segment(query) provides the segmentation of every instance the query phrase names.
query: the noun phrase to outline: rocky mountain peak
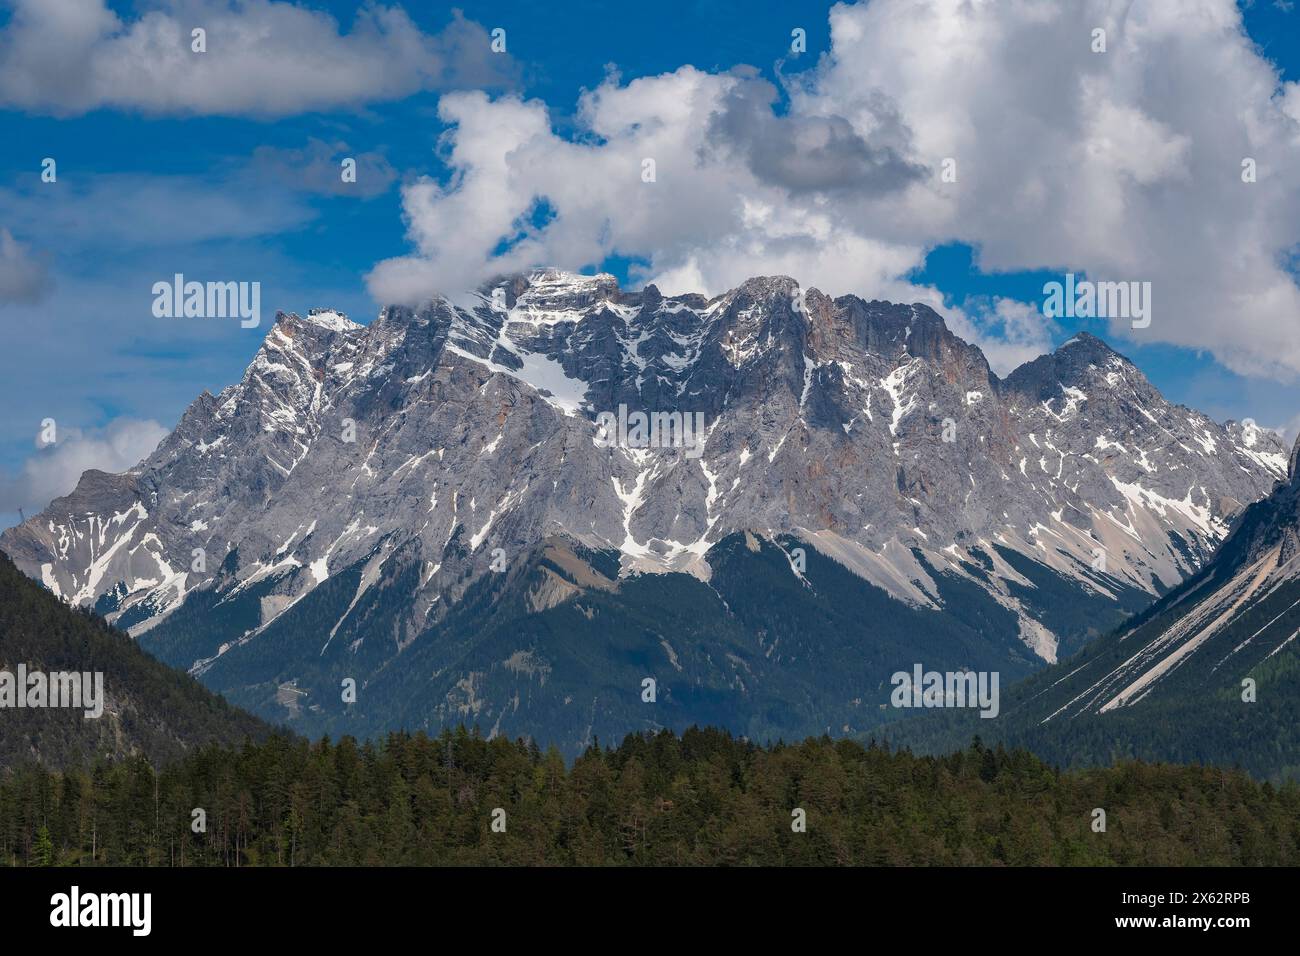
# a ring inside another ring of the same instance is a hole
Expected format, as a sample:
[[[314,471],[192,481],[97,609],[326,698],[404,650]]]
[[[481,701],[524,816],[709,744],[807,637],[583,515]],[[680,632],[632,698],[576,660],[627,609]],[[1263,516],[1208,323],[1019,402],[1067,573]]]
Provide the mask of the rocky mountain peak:
[[[519,309],[523,314],[551,321],[573,320],[583,311],[606,301],[619,301],[622,294],[617,278],[607,273],[586,275],[550,267],[498,277],[480,286],[479,293],[485,301],[492,303],[494,292],[500,290],[503,294],[502,303],[509,310]]]
[[[743,298],[746,303],[771,303],[775,300],[788,303],[792,301],[795,293],[800,287],[799,283],[792,277],[781,275],[774,276],[757,276],[747,279],[729,294]]]
[[[1088,333],[1080,333],[1050,353],[1042,355],[1012,371],[1001,383],[1002,390],[1010,396],[1018,396],[1036,403],[1060,398],[1064,394],[1078,396],[1086,393],[1095,401],[1123,400],[1143,405],[1162,400],[1141,371],[1131,362],[1099,338]]]
[[[279,328],[283,333],[290,336],[303,332],[318,336],[336,333],[353,333],[362,330],[364,326],[349,319],[345,314],[332,310],[320,308],[312,308],[304,317],[292,312],[278,311],[272,329]]]
[[[367,327],[329,310],[279,314],[240,382],[193,403],[176,429],[126,482],[90,477],[75,502],[59,501],[0,541],[27,572],[77,603],[111,602],[111,615],[143,634],[199,593],[255,589],[261,602],[247,631],[256,636],[345,570],[369,584],[415,568],[392,632],[408,642],[435,626],[491,568],[493,552],[521,555],[555,535],[613,556],[623,575],[681,572],[708,579],[713,548],[730,535],[793,536],[827,553],[870,586],[911,607],[943,608],[943,582],[953,578],[990,596],[1028,652],[1050,660],[1060,635],[1026,595],[1027,577],[1006,554],[1107,603],[1130,594],[1154,595],[1194,571],[1221,540],[1237,507],[1259,499],[1285,471],[1286,452],[1261,430],[1226,427],[1164,401],[1132,365],[1092,336],[1083,336],[998,382],[979,349],[955,336],[931,308],[848,296],[832,299],[785,276],[756,277],[717,297],[622,291],[612,277],[546,269],[490,282],[470,309],[443,298],[416,308],[389,306]],[[601,440],[595,421],[603,413],[691,424],[690,442]],[[188,571],[195,548],[209,554],[206,572]],[[1109,555],[1104,574],[1093,571],[1098,549]]]

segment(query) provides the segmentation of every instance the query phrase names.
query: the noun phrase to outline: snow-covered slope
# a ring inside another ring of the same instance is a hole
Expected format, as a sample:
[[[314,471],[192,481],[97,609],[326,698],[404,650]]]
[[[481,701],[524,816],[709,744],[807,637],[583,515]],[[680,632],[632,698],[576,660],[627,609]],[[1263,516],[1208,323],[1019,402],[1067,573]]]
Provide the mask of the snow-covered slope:
[[[1061,766],[1099,764],[1125,759],[1239,766],[1268,779],[1300,779],[1300,732],[1295,719],[1300,697],[1296,676],[1300,668],[1300,444],[1290,456],[1288,481],[1280,481],[1269,496],[1246,507],[1234,520],[1226,540],[1201,570],[1120,628],[1092,642],[1076,654],[1003,691],[998,721],[984,721],[974,714],[946,711],[898,724],[888,731],[892,743],[928,752],[947,752],[977,734],[1010,747],[1024,747]]]
[[[1061,699],[1042,718],[1043,723],[1089,713],[1109,713],[1132,707],[1150,698],[1188,693],[1188,687],[1236,687],[1241,677],[1288,649],[1300,634],[1300,440],[1291,454],[1289,481],[1280,482],[1272,495],[1248,509],[1209,565],[1113,640],[1116,653],[1095,659],[1071,674],[1053,694]]]

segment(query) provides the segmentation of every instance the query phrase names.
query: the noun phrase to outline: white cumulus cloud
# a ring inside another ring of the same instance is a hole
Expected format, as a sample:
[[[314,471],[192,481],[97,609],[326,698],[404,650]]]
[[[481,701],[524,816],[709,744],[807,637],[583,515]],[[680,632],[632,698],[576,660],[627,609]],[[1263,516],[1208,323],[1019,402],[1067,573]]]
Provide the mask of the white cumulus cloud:
[[[788,110],[772,109],[773,88],[749,70],[716,75],[689,67],[624,83],[615,75],[581,97],[572,133],[560,134],[544,103],[475,93],[448,94],[440,102],[451,177],[412,182],[402,190],[411,254],[377,264],[368,280],[379,300],[402,301],[464,289],[494,274],[542,264],[583,269],[615,254],[646,264],[636,274],[668,291],[721,291],[752,275],[785,273],[826,291],[942,304],[907,278],[933,246],[953,242],[971,244],[985,272],[1036,270],[1083,273],[1096,280],[1151,282],[1152,325],[1137,331],[1123,318],[1111,322],[1111,335],[1137,342],[1165,342],[1206,351],[1238,373],[1287,379],[1300,374],[1300,294],[1292,269],[1300,210],[1300,97],[1250,41],[1233,0],[1115,5],[1104,0],[877,0],[830,10],[832,50],[809,72],[787,78]],[[1004,302],[966,316],[940,308],[982,345],[1001,342],[1000,366],[1050,342],[1028,305]],[[1245,158],[1256,160],[1257,182],[1241,180]],[[1106,30],[1106,52],[1092,52],[1095,28]],[[646,160],[654,160],[654,182],[642,181]],[[940,176],[945,166],[956,169],[955,183]]]
[[[75,115],[102,107],[132,109],[153,114],[278,116],[397,99],[421,90],[500,85],[513,74],[508,55],[492,53],[486,30],[456,14],[441,34],[424,34],[400,6],[364,5],[346,33],[331,15],[279,0],[169,0],[131,20],[122,20],[101,0],[15,0],[11,20],[0,35],[0,105],[52,115]],[[204,30],[205,52],[193,51],[193,30]]]
[[[101,430],[88,430],[56,426],[56,443],[40,448],[26,459],[19,474],[0,478],[0,512],[14,512],[21,506],[29,515],[36,513],[51,500],[72,491],[83,473],[91,468],[114,474],[128,470],[150,454],[168,433],[167,429],[154,420],[118,418]]]

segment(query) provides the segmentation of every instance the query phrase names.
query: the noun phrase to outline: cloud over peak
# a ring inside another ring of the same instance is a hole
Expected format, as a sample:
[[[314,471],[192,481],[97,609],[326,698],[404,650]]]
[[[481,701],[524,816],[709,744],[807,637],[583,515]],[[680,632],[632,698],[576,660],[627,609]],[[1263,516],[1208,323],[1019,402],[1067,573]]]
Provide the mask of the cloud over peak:
[[[33,513],[54,498],[71,492],[84,472],[93,468],[114,474],[129,470],[150,454],[169,431],[156,421],[118,418],[101,430],[85,431],[70,427],[62,430],[57,442],[40,449],[26,459],[19,474],[11,476],[0,475],[0,512],[12,512],[21,507]]]
[[[1071,271],[1099,280],[1152,283],[1153,322],[1141,331],[1119,316],[1109,326],[1115,337],[1208,350],[1235,372],[1284,378],[1300,375],[1300,290],[1287,260],[1300,214],[1300,95],[1252,45],[1233,0],[1200,0],[1193,7],[1134,4],[1120,17],[1105,0],[972,4],[958,0],[877,0],[831,8],[831,49],[812,70],[786,79],[788,103],[776,103],[776,89],[750,72],[708,73],[689,67],[624,83],[612,76],[579,100],[575,136],[561,136],[542,102],[461,92],[442,97],[450,177],[412,182],[402,191],[412,253],[380,263],[368,277],[374,297],[400,301],[471,287],[481,278],[549,262],[581,269],[618,255],[646,264],[636,278],[653,281],[665,291],[721,291],[754,274],[788,274],[833,294],[853,291],[908,301],[936,298],[907,279],[934,246],[955,242],[972,245],[986,272]],[[1009,346],[1037,347],[1023,308],[1005,304],[988,312],[988,327],[1014,331]],[[1247,158],[1259,169],[1253,183],[1241,175]],[[550,214],[541,222],[530,214],[541,202]],[[1105,50],[1096,52],[1096,30],[1105,30]]]

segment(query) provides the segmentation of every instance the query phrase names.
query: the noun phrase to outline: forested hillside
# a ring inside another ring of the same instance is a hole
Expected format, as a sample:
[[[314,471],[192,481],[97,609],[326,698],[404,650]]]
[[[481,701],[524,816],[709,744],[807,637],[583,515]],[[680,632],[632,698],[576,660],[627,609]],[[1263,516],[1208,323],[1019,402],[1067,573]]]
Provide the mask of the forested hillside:
[[[70,608],[40,585],[23,575],[6,556],[0,553],[0,670],[15,674],[21,664],[30,672],[102,672],[105,699],[102,716],[87,720],[82,709],[0,707],[0,773],[18,763],[34,760],[51,767],[88,766],[98,757],[142,756],[156,762],[174,759],[198,744],[212,742],[239,743],[247,737],[262,739],[272,731],[270,725],[230,705],[191,678],[160,663],[139,648],[135,641],[88,611]]]

